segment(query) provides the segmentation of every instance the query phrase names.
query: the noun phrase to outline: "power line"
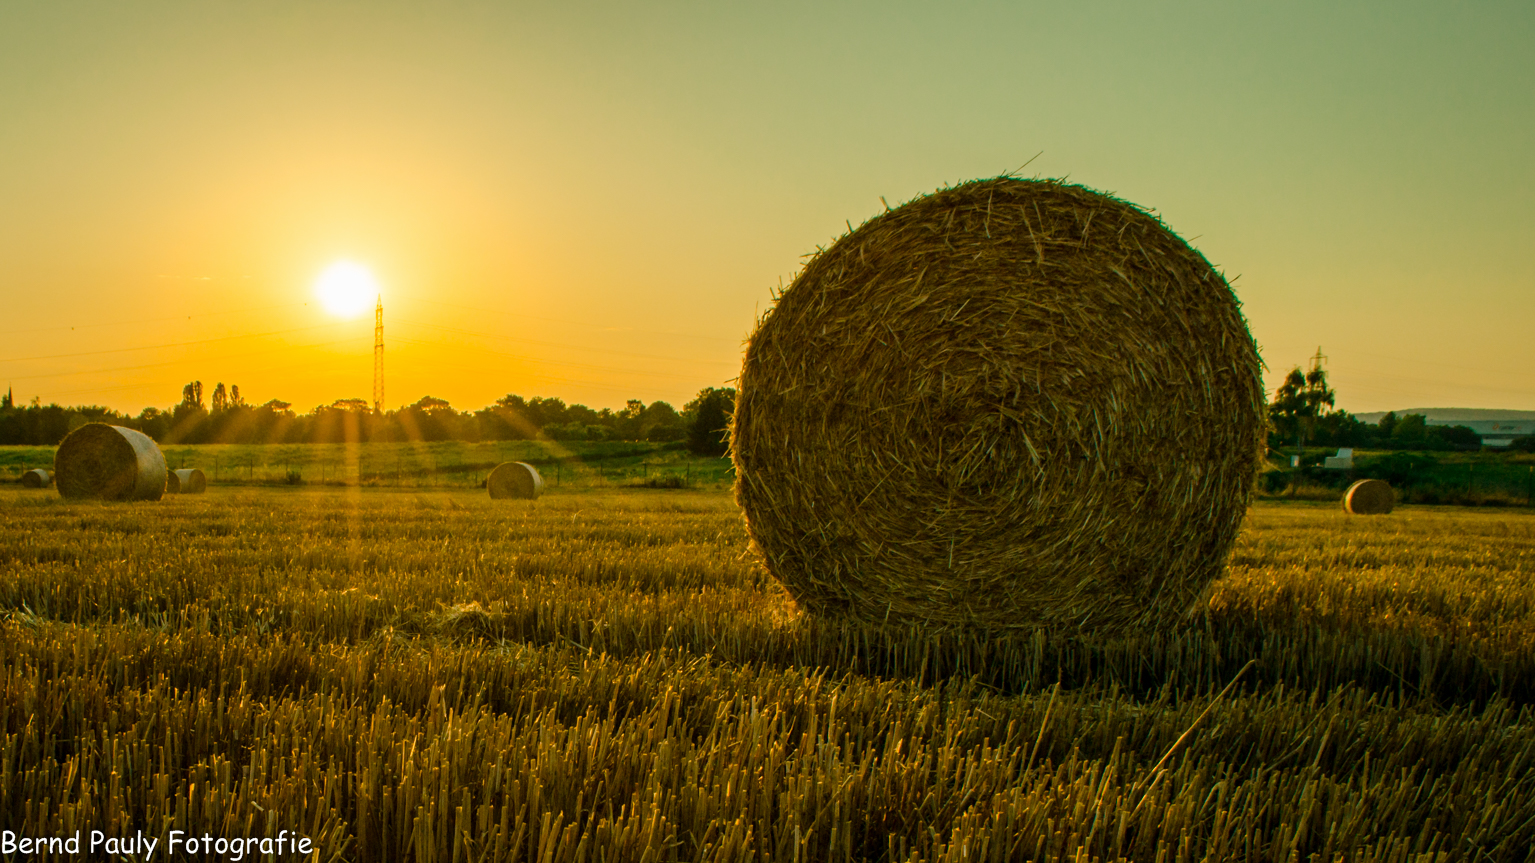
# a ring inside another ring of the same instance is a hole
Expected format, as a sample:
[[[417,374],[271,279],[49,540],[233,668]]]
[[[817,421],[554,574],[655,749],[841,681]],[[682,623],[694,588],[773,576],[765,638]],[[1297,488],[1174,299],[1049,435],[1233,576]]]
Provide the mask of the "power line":
[[[156,381],[140,381],[129,384],[106,385],[106,387],[82,387],[76,390],[58,390],[48,397],[76,395],[80,393],[112,393],[128,390],[146,389],[146,387],[170,387],[181,384],[182,378],[161,378]],[[262,365],[256,369],[246,370],[253,375],[261,375],[261,373],[284,372],[291,369],[313,369],[314,362],[310,358],[304,361],[294,362],[284,362],[274,365]],[[300,347],[320,347],[324,344],[338,344],[338,342],[321,342],[323,343]],[[353,339],[344,339],[345,342]]]
[[[1437,389],[1452,389],[1464,391],[1477,391],[1481,393],[1535,399],[1535,391],[1475,383],[1460,380],[1454,381],[1416,376],[1391,375],[1366,371],[1355,371],[1344,375],[1345,385],[1356,387],[1362,387],[1401,395],[1408,398],[1427,397],[1413,395],[1413,393],[1422,393],[1431,386]],[[1391,385],[1398,382],[1403,385],[1398,387]]]
[[[129,366],[118,366],[107,368],[15,376],[7,378],[11,380],[24,380],[92,374],[101,374],[183,364],[194,361],[186,359],[175,360]],[[319,347],[325,347],[360,340],[360,335],[326,342],[291,346],[285,345],[220,357],[219,361],[269,354],[277,351],[298,350]]]
[[[19,362],[128,352],[187,346],[240,339],[265,337],[307,331],[335,326],[341,322],[332,322],[326,324],[261,333],[228,336],[138,347],[133,347],[30,357],[10,358],[0,358],[0,362]]]
[[[258,333],[235,335],[161,344],[25,357],[0,358],[0,362],[22,362],[161,349],[244,339],[276,336],[337,326],[343,323],[338,321],[319,325]],[[732,361],[695,359],[648,354],[536,340],[423,322],[406,320],[399,323],[451,332],[559,348],[684,363],[728,364]]]
[[[579,368],[623,374],[668,378],[678,380],[696,380],[698,375],[688,375],[659,372],[651,372],[641,371],[630,368],[620,368],[573,362],[565,362],[538,357],[509,353],[476,346],[463,346],[462,349],[476,351],[487,354],[537,363],[566,367]],[[394,341],[426,347],[439,347],[436,343],[395,336]]]
[[[614,328],[603,327],[586,322],[550,318],[454,303],[446,302],[404,292],[397,292],[416,300],[432,304],[511,317],[516,317],[594,329],[610,331]],[[740,344],[744,340],[685,332],[650,330],[645,332],[656,335],[664,335]]]
[[[525,381],[591,387],[612,388],[612,384],[584,378],[569,377],[537,371],[525,373],[522,377]],[[484,371],[475,366],[456,363],[449,360],[438,359],[428,361],[425,365],[441,368],[471,371]],[[651,401],[660,393],[643,385],[636,391],[631,390],[630,395],[650,397]]]
[[[242,309],[184,315],[123,321],[123,320],[91,324],[82,324],[1,331],[3,335],[97,328],[109,326],[125,326],[143,323],[189,320],[196,318],[233,314],[242,314],[308,305],[307,303],[288,303]]]
[[[707,360],[691,359],[590,347],[522,338],[518,336],[502,335],[447,326],[399,319],[398,323],[441,330],[469,335],[473,335],[528,344],[631,357],[686,363],[696,363],[720,365],[728,364],[733,365],[735,361],[721,360]]]

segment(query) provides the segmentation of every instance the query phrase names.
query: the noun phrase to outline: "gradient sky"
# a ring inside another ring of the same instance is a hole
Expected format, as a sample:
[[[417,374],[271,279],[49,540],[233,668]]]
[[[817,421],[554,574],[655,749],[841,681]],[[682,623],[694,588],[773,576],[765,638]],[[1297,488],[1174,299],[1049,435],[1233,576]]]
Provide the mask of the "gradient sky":
[[[185,381],[238,383],[250,403],[280,397],[301,410],[342,397],[372,397],[372,315],[339,321],[313,295],[316,276],[338,258],[367,264],[384,286],[389,406],[430,394],[473,409],[509,392],[619,407],[627,397],[681,403],[738,373],[741,343],[775,287],[792,279],[805,255],[883,208],[941,186],[1027,166],[1024,175],[1065,177],[1154,209],[1234,281],[1273,382],[1321,347],[1341,406],[1357,412],[1418,406],[1535,409],[1535,4],[1151,4],[1143,3],[397,4],[366,2],[0,4],[0,380],[26,399],[138,409],[174,404]]]

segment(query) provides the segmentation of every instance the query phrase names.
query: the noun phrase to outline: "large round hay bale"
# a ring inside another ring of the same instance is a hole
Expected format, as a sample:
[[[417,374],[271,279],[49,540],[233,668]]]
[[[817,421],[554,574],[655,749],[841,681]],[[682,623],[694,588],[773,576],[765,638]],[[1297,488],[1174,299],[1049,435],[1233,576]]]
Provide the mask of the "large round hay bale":
[[[746,349],[732,427],[736,490],[751,537],[767,568],[804,608],[859,618],[1000,629],[1046,626],[1107,630],[1185,620],[1223,567],[1244,516],[1259,464],[1266,406],[1259,357],[1233,294],[1221,274],[1155,217],[1133,205],[1076,185],[1002,177],[935,192],[875,217],[814,256],[761,320]]]
[[[491,471],[486,482],[490,497],[494,499],[519,498],[530,499],[537,498],[543,491],[543,482],[541,476],[533,465],[523,462],[502,463]]]
[[[200,494],[206,492],[206,476],[202,470],[195,468],[184,468],[171,471],[167,473],[166,494]]]
[[[1395,501],[1394,491],[1388,482],[1376,479],[1365,479],[1354,482],[1346,491],[1343,497],[1343,505],[1346,512],[1360,515],[1387,514],[1393,510]]]
[[[102,423],[91,423],[80,427],[65,437],[55,453],[55,477],[60,494],[67,499],[158,500],[166,490],[167,474],[164,456],[152,439],[136,430]]]
[[[45,469],[31,469],[22,475],[21,482],[24,488],[39,489],[48,487],[52,482],[53,478],[51,473]]]

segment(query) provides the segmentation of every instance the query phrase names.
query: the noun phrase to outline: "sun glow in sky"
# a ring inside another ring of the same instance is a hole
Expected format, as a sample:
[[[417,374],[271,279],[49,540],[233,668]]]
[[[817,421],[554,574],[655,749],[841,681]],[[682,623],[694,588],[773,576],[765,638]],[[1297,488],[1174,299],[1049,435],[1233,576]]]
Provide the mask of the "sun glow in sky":
[[[381,288],[371,272],[364,266],[348,261],[338,261],[324,270],[316,281],[316,294],[325,308],[334,315],[345,318],[355,317],[370,309],[381,292]]]
[[[727,385],[739,371],[743,337],[809,253],[893,204],[949,184],[1027,166],[1024,176],[1063,177],[1152,208],[1233,280],[1273,385],[1322,346],[1340,406],[1356,412],[1434,406],[1534,409],[1535,211],[1535,5],[1524,1],[1254,4],[1073,2],[676,4],[304,3],[152,5],[0,3],[0,381],[18,398],[132,410],[173,405],[187,381],[236,383],[253,404],[279,397],[299,409],[372,393],[372,288],[348,287],[350,312],[320,310],[315,276],[341,250],[385,277],[391,402],[434,396],[471,410],[512,392],[618,408],[629,398],[684,403],[704,387]]]

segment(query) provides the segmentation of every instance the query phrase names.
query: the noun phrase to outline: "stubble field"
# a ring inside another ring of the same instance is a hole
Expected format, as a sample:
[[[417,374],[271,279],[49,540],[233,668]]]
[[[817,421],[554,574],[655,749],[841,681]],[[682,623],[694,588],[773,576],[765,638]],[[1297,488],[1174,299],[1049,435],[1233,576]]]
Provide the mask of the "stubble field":
[[[22,835],[169,833],[265,837],[285,828],[313,839],[319,860],[483,861],[1526,860],[1535,841],[1535,519],[1528,512],[1408,508],[1381,518],[1348,518],[1332,504],[1258,503],[1198,628],[1117,640],[1047,634],[956,635],[816,620],[799,613],[749,556],[738,510],[724,490],[569,490],[532,502],[494,502],[472,489],[228,488],[141,505],[63,503],[54,493],[2,488],[0,506],[0,823]]]

